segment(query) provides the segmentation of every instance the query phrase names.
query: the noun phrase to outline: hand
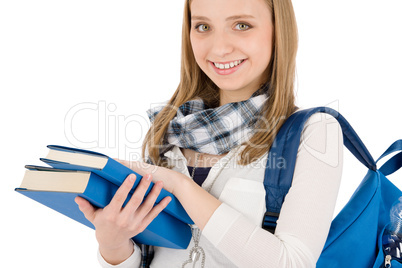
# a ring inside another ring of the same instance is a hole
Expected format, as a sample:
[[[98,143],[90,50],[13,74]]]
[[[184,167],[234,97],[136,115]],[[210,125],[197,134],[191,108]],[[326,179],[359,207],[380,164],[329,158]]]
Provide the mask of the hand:
[[[174,195],[176,195],[176,193],[183,184],[183,181],[187,180],[188,181],[193,181],[189,177],[179,172],[170,169],[149,164],[143,162],[135,161],[128,161],[116,159],[115,160],[131,169],[137,173],[141,175],[152,174],[152,179],[154,183],[161,181],[163,182],[163,188],[168,191]]]
[[[109,204],[104,209],[96,209],[85,199],[78,197],[75,200],[81,210],[89,221],[95,226],[97,239],[101,253],[105,260],[111,264],[117,264],[122,262],[132,254],[133,249],[130,238],[142,232],[152,221],[168,204],[171,200],[171,197],[166,197],[158,204],[154,206],[156,200],[163,186],[163,182],[157,182],[142,204],[144,197],[152,179],[152,175],[145,175],[124,208],[123,204],[133,186],[136,179],[135,175],[129,175],[117,191]]]
[[[152,173],[153,181],[157,183],[163,182],[164,188],[178,198],[178,199],[188,214],[197,226],[202,230],[213,213],[221,204],[219,200],[210,194],[197,184],[189,177],[176,171],[171,170],[166,168],[135,161],[126,161],[116,160],[125,165],[139,174],[143,175]]]

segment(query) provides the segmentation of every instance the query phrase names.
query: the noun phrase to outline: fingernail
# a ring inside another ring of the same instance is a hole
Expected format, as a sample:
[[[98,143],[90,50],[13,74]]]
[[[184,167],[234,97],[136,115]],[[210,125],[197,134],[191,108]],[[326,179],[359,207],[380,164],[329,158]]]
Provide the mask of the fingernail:
[[[151,175],[150,174],[146,174],[145,177],[146,181],[151,181]]]
[[[172,198],[170,197],[166,197],[165,204],[164,202],[165,207],[169,205],[169,204],[172,200]]]
[[[129,179],[130,182],[134,182],[135,178],[135,175],[133,174],[131,174],[128,179]]]

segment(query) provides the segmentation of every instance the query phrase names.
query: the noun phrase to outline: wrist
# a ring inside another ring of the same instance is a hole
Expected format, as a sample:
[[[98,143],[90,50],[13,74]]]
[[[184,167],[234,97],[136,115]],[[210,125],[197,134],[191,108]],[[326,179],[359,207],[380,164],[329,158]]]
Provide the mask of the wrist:
[[[99,252],[106,262],[112,265],[117,265],[123,262],[127,259],[133,254],[134,250],[134,242],[130,239],[124,243],[118,246],[115,246],[111,247],[108,245],[99,244]]]
[[[175,174],[174,174],[169,178],[172,182],[173,187],[172,188],[172,194],[178,198],[179,198],[179,196],[185,189],[189,187],[189,183],[190,185],[193,181],[187,176],[183,174],[179,173]]]
[[[190,217],[198,227],[202,230],[216,209],[221,205],[221,201],[220,201],[205,190],[201,187],[195,182],[187,176],[183,175],[184,177],[180,182],[180,186],[176,188],[174,194],[183,206],[186,211]]]

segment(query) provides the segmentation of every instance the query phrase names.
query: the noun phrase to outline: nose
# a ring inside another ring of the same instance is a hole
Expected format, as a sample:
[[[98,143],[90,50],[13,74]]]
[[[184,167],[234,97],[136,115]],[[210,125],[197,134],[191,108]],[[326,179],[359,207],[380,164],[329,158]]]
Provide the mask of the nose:
[[[224,58],[228,55],[233,52],[234,48],[234,45],[229,34],[224,31],[219,31],[221,32],[215,32],[212,42],[212,51],[217,57]]]

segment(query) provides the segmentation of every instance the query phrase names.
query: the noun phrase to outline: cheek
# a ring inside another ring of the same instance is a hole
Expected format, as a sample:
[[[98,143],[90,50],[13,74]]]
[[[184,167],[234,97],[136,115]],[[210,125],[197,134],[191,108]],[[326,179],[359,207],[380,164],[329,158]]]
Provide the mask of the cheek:
[[[198,64],[200,64],[200,61],[203,56],[204,53],[203,50],[204,45],[203,47],[201,40],[200,40],[197,38],[190,35],[190,39],[193,52],[195,58]]]
[[[272,38],[269,36],[263,36],[261,35],[252,42],[248,42],[248,51],[252,54],[254,58],[254,62],[258,65],[261,65],[261,67],[267,67],[271,59],[272,55]]]

